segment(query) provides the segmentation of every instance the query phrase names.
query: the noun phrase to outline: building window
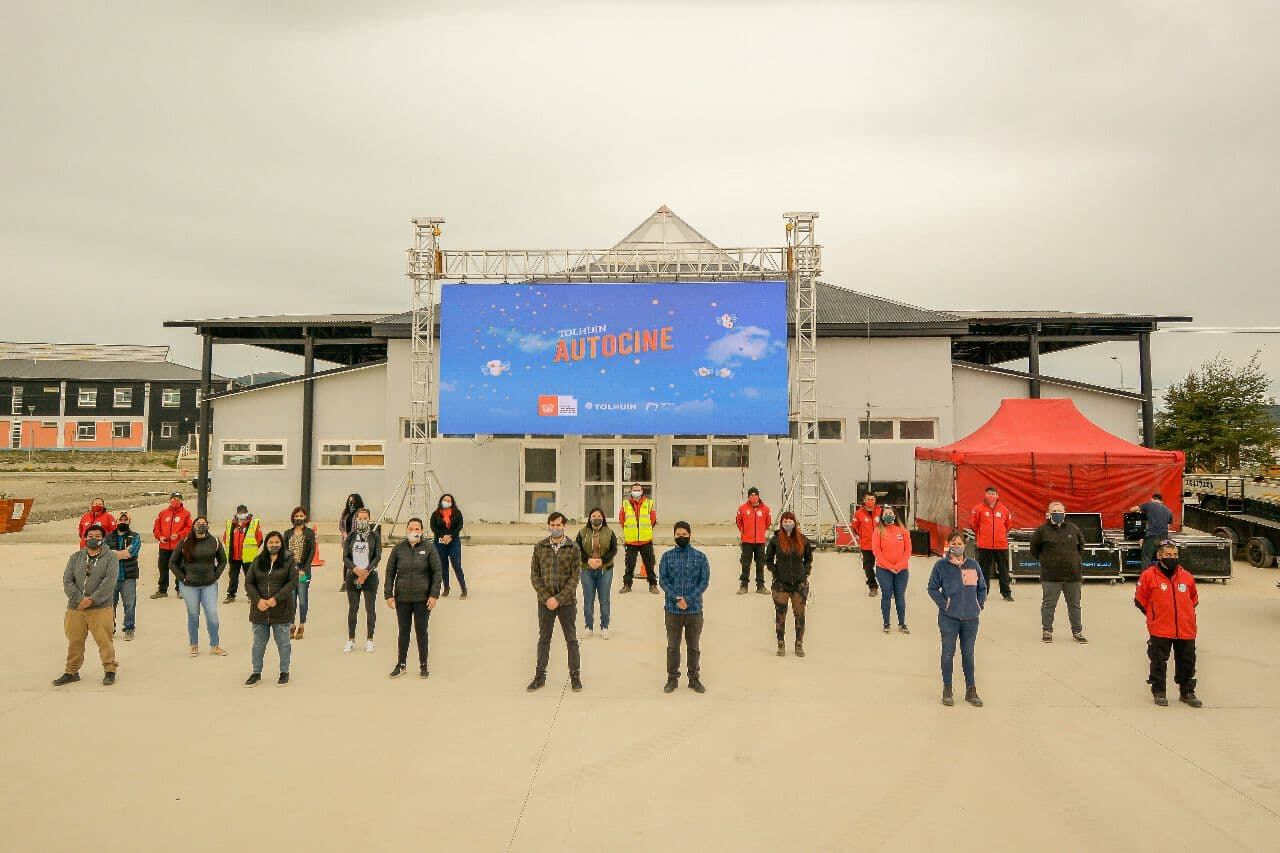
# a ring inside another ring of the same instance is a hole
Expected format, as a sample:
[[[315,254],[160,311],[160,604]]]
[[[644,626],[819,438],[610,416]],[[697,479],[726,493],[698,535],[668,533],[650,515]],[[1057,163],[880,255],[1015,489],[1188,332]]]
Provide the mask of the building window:
[[[112,426],[113,430],[112,434],[114,439],[128,439],[131,435],[131,424],[128,422],[114,422]]]
[[[166,388],[162,390],[161,404],[163,408],[176,408],[180,406],[180,400],[181,394],[180,389]]]
[[[932,441],[936,436],[936,424],[934,420],[904,420],[899,420],[899,438],[904,440]]]
[[[93,388],[79,387],[77,394],[77,403],[79,407],[95,407],[97,404],[97,389]]]
[[[77,426],[76,441],[95,441],[97,438],[97,424],[94,422],[78,422]]]
[[[892,440],[894,436],[894,420],[859,420],[859,440]]]
[[[58,425],[57,421],[42,421],[40,425],[42,429],[57,429]]]
[[[221,441],[220,467],[256,467],[281,468],[285,466],[285,443],[281,441]]]
[[[818,427],[818,439],[822,441],[843,441],[844,421],[839,419],[819,419],[817,423]],[[791,421],[789,427],[789,437],[793,439],[799,439],[799,427],[797,421]]]
[[[160,438],[174,438],[176,431],[176,423],[161,423]]]
[[[745,443],[737,444],[711,444],[711,468],[745,468],[750,466],[750,460],[749,446]]]
[[[113,393],[114,407],[121,408],[131,407],[133,399],[133,388],[122,388],[116,387]]]
[[[381,468],[385,465],[384,442],[352,442],[322,443],[320,468],[336,468],[359,467]]]
[[[47,394],[60,394],[61,390],[59,386],[44,386],[42,390]]]
[[[709,459],[708,444],[672,444],[672,468],[709,468]]]

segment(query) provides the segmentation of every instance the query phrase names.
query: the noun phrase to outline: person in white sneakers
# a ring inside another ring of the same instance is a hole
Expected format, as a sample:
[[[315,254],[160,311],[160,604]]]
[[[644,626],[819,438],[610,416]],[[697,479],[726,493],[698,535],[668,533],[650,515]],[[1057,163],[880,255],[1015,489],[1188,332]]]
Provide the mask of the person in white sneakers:
[[[361,507],[356,513],[351,532],[343,543],[344,583],[349,606],[348,617],[348,638],[343,651],[349,653],[354,650],[360,600],[363,595],[366,615],[366,633],[365,652],[374,653],[374,637],[376,622],[376,599],[379,577],[377,570],[381,559],[381,542],[380,527],[372,524],[370,510]]]

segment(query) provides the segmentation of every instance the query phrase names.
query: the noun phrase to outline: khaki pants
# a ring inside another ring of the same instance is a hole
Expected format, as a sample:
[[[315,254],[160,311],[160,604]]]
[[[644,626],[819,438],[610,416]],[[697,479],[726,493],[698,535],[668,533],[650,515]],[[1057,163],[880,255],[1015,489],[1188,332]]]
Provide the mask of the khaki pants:
[[[67,610],[64,619],[64,629],[68,642],[68,651],[65,672],[76,675],[83,663],[87,636],[91,634],[97,644],[104,672],[116,672],[118,665],[116,659],[113,641],[113,611],[110,606],[79,610]]]

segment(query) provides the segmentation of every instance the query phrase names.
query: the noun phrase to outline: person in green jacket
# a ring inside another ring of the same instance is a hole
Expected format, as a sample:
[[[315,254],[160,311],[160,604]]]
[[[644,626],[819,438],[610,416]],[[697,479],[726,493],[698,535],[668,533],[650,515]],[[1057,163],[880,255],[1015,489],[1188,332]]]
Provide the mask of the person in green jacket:
[[[618,540],[613,531],[608,527],[604,512],[600,507],[594,507],[589,513],[587,525],[578,533],[575,541],[580,550],[582,563],[581,578],[583,597],[583,610],[586,638],[592,638],[594,629],[594,608],[598,597],[600,607],[601,638],[609,639],[611,585],[614,572],[613,562],[618,550]]]

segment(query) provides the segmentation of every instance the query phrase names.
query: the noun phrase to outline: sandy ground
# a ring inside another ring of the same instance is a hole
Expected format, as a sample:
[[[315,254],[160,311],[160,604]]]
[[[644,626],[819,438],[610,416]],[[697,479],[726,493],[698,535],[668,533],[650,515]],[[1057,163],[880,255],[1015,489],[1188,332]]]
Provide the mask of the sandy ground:
[[[0,491],[17,497],[35,499],[27,525],[73,517],[77,520],[87,510],[94,497],[103,497],[109,511],[114,514],[123,509],[133,510],[140,505],[162,503],[175,488],[185,494],[191,491],[188,483],[181,481],[176,473],[170,472],[118,473],[32,473],[0,472]],[[146,516],[146,530],[150,530],[156,511],[152,509]]]
[[[444,599],[431,621],[431,679],[386,679],[394,659],[394,620],[381,609],[376,654],[342,654],[346,610],[332,564],[318,571],[307,638],[294,644],[293,684],[245,690],[250,646],[246,604],[220,607],[226,658],[186,657],[185,610],[173,599],[140,602],[138,640],[119,644],[120,682],[105,689],[91,641],[83,682],[59,690],[48,686],[63,664],[60,575],[67,546],[0,537],[0,618],[9,639],[0,646],[0,756],[0,836],[9,850],[81,850],[89,839],[120,849],[260,849],[282,845],[301,850],[643,850],[712,848],[735,851],[984,849],[1007,850],[1274,850],[1280,829],[1280,669],[1273,652],[1280,630],[1279,574],[1238,564],[1236,581],[1202,586],[1200,662],[1202,709],[1153,707],[1145,682],[1144,628],[1127,586],[1087,586],[1084,600],[1089,646],[1039,642],[1037,585],[1018,585],[1015,604],[993,601],[984,616],[978,647],[978,677],[986,708],[940,706],[935,612],[924,592],[929,561],[912,561],[908,636],[880,634],[878,603],[867,598],[852,556],[822,553],[817,558],[805,659],[775,657],[770,599],[736,595],[735,551],[714,547],[702,667],[710,692],[665,694],[661,598],[643,593],[614,597],[613,638],[583,640],[585,693],[565,691],[564,643],[554,642],[549,688],[529,696],[535,626],[525,547],[485,545],[464,552],[473,597]],[[154,550],[147,546],[142,595],[152,592]],[[47,536],[72,522],[33,528]],[[1070,637],[1061,611],[1059,638]]]

